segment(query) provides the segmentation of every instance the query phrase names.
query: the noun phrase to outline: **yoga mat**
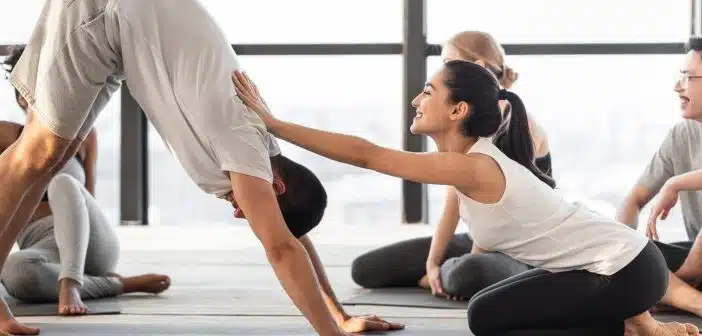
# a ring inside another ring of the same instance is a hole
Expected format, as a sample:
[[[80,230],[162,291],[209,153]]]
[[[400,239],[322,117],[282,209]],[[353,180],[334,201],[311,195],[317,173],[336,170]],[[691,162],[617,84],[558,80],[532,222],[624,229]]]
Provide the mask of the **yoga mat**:
[[[366,292],[343,301],[342,304],[349,305],[389,306],[423,308],[450,309],[466,309],[469,301],[454,301],[432,296],[430,290],[419,288],[383,288],[381,289],[371,289]]]
[[[7,292],[4,286],[0,286],[0,293],[7,303],[13,314],[18,317],[27,316],[56,316],[58,312],[58,303],[28,303],[22,302],[10,296]],[[118,314],[122,313],[118,301],[114,298],[105,298],[107,299],[87,300],[83,302],[88,306],[87,315],[95,315]]]
[[[41,335],[62,336],[98,336],[102,335],[119,336],[222,336],[237,335],[246,336],[250,335],[273,336],[313,336],[318,335],[301,316],[294,320],[271,317],[260,319],[236,318],[221,319],[214,321],[191,319],[183,321],[172,321],[168,324],[164,321],[139,320],[127,322],[97,323],[81,323],[79,319],[72,323],[31,323],[32,326],[41,328]],[[471,335],[466,325],[430,326],[418,324],[408,324],[407,329],[398,331],[369,332],[363,335],[412,336],[440,335],[445,336],[467,336]]]
[[[8,304],[12,312],[16,316],[56,316],[58,311],[58,303],[23,303],[15,300],[14,302]],[[109,299],[101,299],[84,301],[88,308],[87,315],[96,315],[119,314],[121,313],[121,309],[116,299],[113,298]]]

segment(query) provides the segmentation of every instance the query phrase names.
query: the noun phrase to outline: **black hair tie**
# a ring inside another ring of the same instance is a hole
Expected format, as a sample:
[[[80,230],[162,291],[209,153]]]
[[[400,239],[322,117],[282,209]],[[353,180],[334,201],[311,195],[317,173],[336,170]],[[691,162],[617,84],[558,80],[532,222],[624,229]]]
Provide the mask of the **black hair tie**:
[[[499,90],[498,95],[498,100],[507,100],[508,92],[506,89],[503,88]]]

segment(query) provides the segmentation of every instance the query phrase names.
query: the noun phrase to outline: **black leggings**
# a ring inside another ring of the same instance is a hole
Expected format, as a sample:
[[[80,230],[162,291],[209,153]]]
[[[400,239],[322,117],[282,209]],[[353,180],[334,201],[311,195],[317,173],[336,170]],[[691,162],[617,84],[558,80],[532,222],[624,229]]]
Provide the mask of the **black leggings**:
[[[668,244],[656,241],[654,241],[655,245],[659,248],[663,255],[666,261],[666,263],[670,271],[674,272],[678,270],[682,265],[689,254],[693,244],[693,241],[677,242]]]
[[[474,294],[488,286],[533,268],[501,253],[491,253],[470,254],[473,243],[470,237],[466,234],[456,234],[449,242],[441,268],[441,280],[443,289],[447,294],[461,298],[470,299]],[[351,269],[352,277],[356,284],[365,288],[400,287],[417,287],[419,280],[427,273],[425,268],[432,237],[424,237],[399,242],[371,251],[360,256],[353,261]]]
[[[664,295],[668,282],[668,270],[663,256],[654,243],[649,242],[639,255],[630,263],[614,275],[605,276],[583,271],[573,271],[553,273],[539,269],[533,269],[486,288],[475,295],[469,303],[467,314],[470,329],[476,336],[489,335],[542,335],[546,334],[579,335],[623,335],[623,321],[646,311],[655,305]]]

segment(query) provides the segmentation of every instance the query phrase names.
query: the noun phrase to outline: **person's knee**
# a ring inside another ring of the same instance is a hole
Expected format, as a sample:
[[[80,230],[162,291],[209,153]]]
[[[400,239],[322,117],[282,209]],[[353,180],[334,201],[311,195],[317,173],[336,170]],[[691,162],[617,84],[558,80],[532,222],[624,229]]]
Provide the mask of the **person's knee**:
[[[72,141],[60,138],[37,121],[32,121],[25,127],[21,136],[17,142],[16,168],[28,172],[33,175],[40,176],[51,172],[54,168],[58,166]]]
[[[54,199],[56,197],[66,197],[72,194],[70,191],[73,190],[80,190],[76,187],[80,187],[80,183],[73,176],[66,174],[60,173],[53,177],[50,181],[47,189],[49,194],[50,199]]]
[[[374,264],[375,258],[373,253],[370,252],[359,256],[352,261],[351,268],[351,276],[353,281],[359,286],[365,288],[377,288],[383,286],[382,280],[379,276],[379,271]]]
[[[36,301],[42,299],[44,295],[42,286],[44,273],[42,269],[46,267],[47,259],[40,254],[25,250],[17,252],[9,256],[2,270],[1,280],[10,296],[22,301]]]
[[[467,320],[469,329],[477,336],[494,334],[494,328],[491,323],[496,316],[492,316],[485,296],[483,295],[475,295],[469,302],[467,310]]]
[[[468,299],[472,297],[477,292],[490,285],[486,280],[484,276],[488,270],[486,268],[492,266],[485,263],[482,258],[477,258],[477,255],[470,255],[462,257],[449,259],[441,266],[441,281],[443,289],[448,295],[462,297]]]

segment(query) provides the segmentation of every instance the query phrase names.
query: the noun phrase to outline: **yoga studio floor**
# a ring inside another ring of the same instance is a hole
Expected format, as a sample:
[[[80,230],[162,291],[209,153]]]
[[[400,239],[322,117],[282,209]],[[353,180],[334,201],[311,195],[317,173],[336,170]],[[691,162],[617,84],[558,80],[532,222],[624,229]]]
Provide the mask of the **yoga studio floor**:
[[[316,335],[285,295],[266,261],[264,253],[253,235],[246,227],[225,226],[153,227],[120,227],[118,231],[122,242],[123,250],[119,272],[126,275],[151,272],[169,274],[173,280],[171,289],[159,296],[141,295],[122,296],[119,300],[121,314],[103,315],[92,315],[75,318],[48,316],[21,316],[19,321],[42,328],[41,335],[49,336],[118,335],[142,336],[163,335]],[[331,226],[319,230],[313,236],[326,267],[329,277],[341,300],[346,300],[363,293],[350,279],[350,264],[355,256],[373,247],[403,239],[431,234],[431,228],[426,226],[370,227],[352,228]],[[421,335],[470,335],[465,318],[465,309],[443,309],[353,305],[346,308],[352,314],[372,313],[408,325],[405,331],[375,334],[416,336]]]

